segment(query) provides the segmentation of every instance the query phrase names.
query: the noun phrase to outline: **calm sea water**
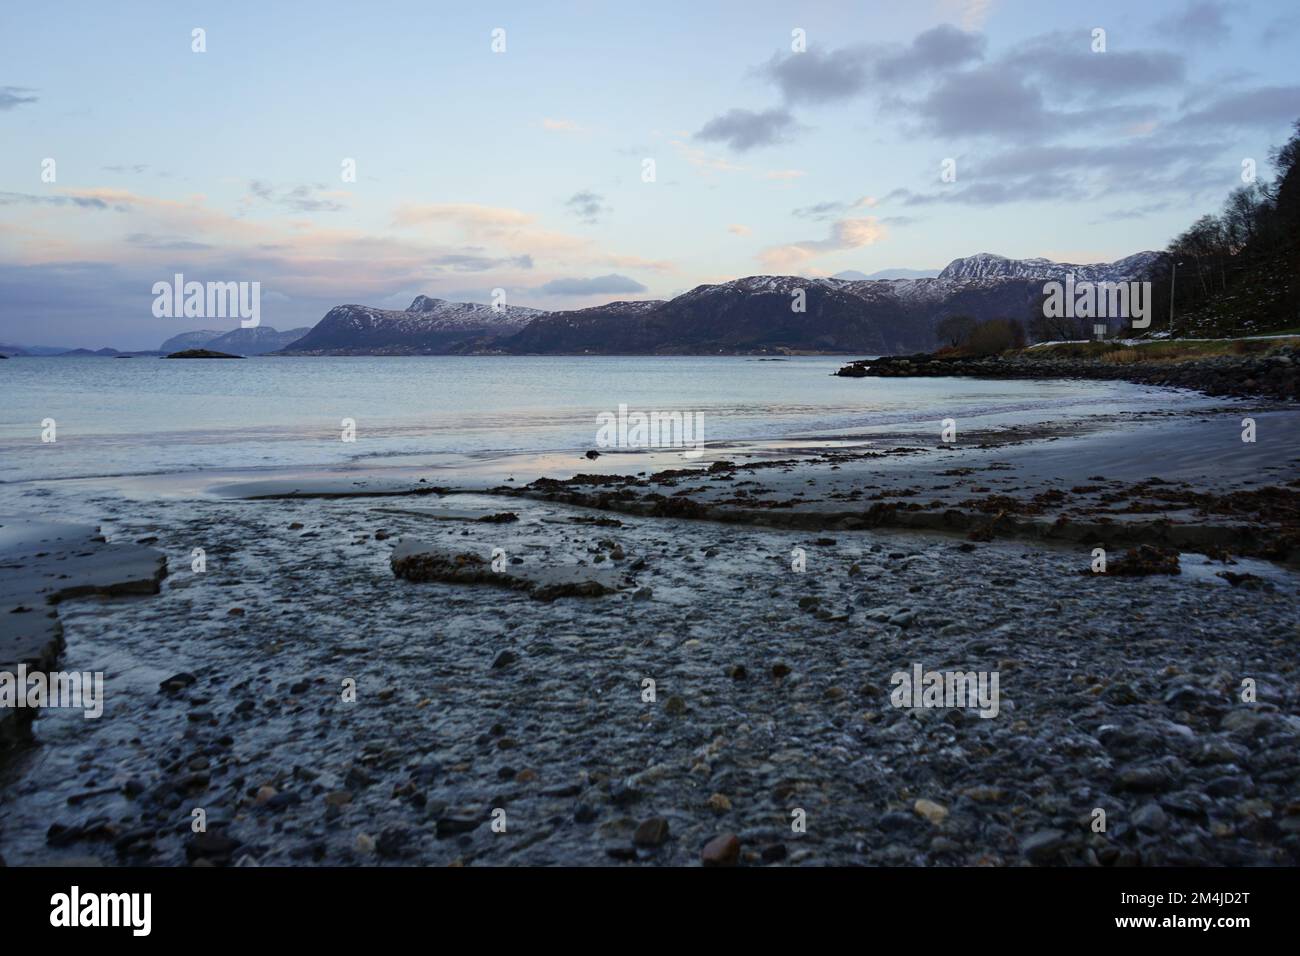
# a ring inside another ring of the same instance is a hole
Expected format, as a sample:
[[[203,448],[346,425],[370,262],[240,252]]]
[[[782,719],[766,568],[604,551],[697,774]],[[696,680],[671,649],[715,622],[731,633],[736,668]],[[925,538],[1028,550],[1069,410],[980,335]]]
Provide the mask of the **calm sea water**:
[[[16,358],[0,362],[0,482],[223,469],[353,465],[367,461],[418,461],[420,457],[573,450],[595,447],[596,416],[625,404],[632,410],[700,412],[707,442],[836,435],[927,424],[952,416],[966,427],[1009,421],[1036,422],[1197,400],[1126,383],[944,379],[844,379],[832,374],[845,360],[817,356],[768,361],[742,357],[362,357],[301,359],[253,358],[240,361],[172,361],[147,358]],[[55,419],[57,440],[51,445],[40,440],[44,419]],[[357,442],[340,441],[343,418],[356,421]]]

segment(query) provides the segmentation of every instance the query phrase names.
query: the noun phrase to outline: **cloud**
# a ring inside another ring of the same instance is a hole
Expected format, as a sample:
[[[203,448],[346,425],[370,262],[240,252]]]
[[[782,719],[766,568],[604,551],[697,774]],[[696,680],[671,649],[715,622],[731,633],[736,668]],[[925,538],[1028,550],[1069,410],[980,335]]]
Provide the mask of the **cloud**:
[[[430,259],[430,264],[442,271],[465,272],[478,272],[501,268],[510,268],[530,270],[534,267],[533,257],[526,255],[498,258],[466,254],[443,254]]]
[[[125,241],[132,245],[163,250],[180,250],[189,251],[204,250],[214,248],[210,244],[197,241],[178,236],[163,236],[137,232],[129,234],[125,237]]]
[[[961,30],[946,24],[924,31],[903,47],[857,45],[823,52],[816,50],[774,57],[757,71],[777,85],[788,104],[823,104],[851,98],[868,91],[874,81],[881,88],[939,75],[983,58],[987,41],[982,35]]]
[[[757,112],[738,108],[734,108],[711,120],[693,136],[697,140],[726,142],[732,149],[741,152],[757,147],[772,145],[785,141],[797,125],[789,112],[782,109],[773,109]]]
[[[875,217],[839,220],[832,225],[827,238],[820,240],[806,240],[766,249],[759,253],[758,257],[767,272],[784,273],[804,265],[810,260],[829,253],[875,244],[886,236],[886,230]]]
[[[983,58],[987,41],[982,35],[963,31],[949,25],[941,25],[918,34],[909,46],[900,51],[881,56],[874,65],[872,72],[877,79],[889,82],[907,81],[940,71],[949,70]]]
[[[1018,45],[999,61],[998,68],[1016,74],[1030,74],[1047,85],[1058,98],[1071,99],[1081,95],[1107,97],[1107,106],[1115,97],[1165,88],[1185,83],[1186,65],[1183,56],[1165,51],[1143,50],[1092,52],[1090,34],[1082,32],[1055,32],[1034,37]]]
[[[576,193],[564,203],[583,223],[595,224],[601,216],[607,214],[610,210],[604,203],[604,197],[588,190],[584,190]]]
[[[147,164],[135,164],[133,165],[118,165],[102,166],[101,170],[116,173],[132,173],[139,174],[144,172],[150,168]]]
[[[727,227],[727,232],[740,236],[746,236],[750,235],[752,231],[750,227],[742,224],[732,224]]]
[[[1184,115],[1174,125],[1181,128],[1270,126],[1288,124],[1300,116],[1300,85],[1255,88],[1222,96],[1202,108]]]
[[[1300,14],[1289,14],[1277,18],[1266,24],[1264,29],[1260,35],[1260,42],[1265,46],[1271,46],[1286,39],[1300,28]]]
[[[38,97],[27,95],[36,91],[24,87],[10,86],[2,86],[0,90],[0,111],[14,109],[21,105],[38,102]]]
[[[995,153],[979,161],[959,166],[959,181],[928,193],[899,188],[885,197],[885,203],[913,206],[948,204],[992,206],[1018,202],[1049,201],[1094,202],[1114,196],[1138,194],[1154,203],[1157,195],[1177,196],[1181,199],[1224,184],[1224,165],[1216,160],[1222,149],[1212,143],[1176,142],[1159,137],[1118,147],[1029,144]]]
[[[543,118],[542,123],[543,128],[549,131],[564,132],[580,132],[584,131],[582,127],[572,120],[561,119]]]
[[[825,220],[842,213],[845,207],[844,203],[836,201],[827,201],[792,210],[792,215],[799,218],[805,218],[815,220]]]
[[[1063,118],[1046,109],[1041,91],[1030,85],[1020,76],[996,67],[982,67],[959,74],[948,76],[915,107],[930,132],[938,136],[1039,134],[1063,126]]]
[[[850,98],[864,91],[868,78],[868,50],[862,46],[821,52],[816,49],[774,58],[760,70],[776,83],[787,103],[823,103]]]
[[[109,203],[102,198],[95,196],[65,195],[53,195],[45,196],[21,193],[5,192],[0,192],[0,206],[7,205],[48,205],[63,206],[72,205],[76,207],[103,210],[111,208]],[[117,210],[122,211],[120,205]]]
[[[1162,35],[1168,35],[1185,42],[1215,44],[1227,38],[1232,30],[1228,15],[1231,8],[1230,4],[1213,0],[1192,0],[1180,11],[1160,19],[1155,26]]]
[[[516,227],[530,224],[536,220],[534,216],[515,209],[466,203],[450,203],[446,204],[405,204],[398,207],[394,214],[394,225],[409,226],[432,222],[444,222],[459,225],[467,231],[496,230],[507,227]]]
[[[829,201],[812,204],[808,206],[796,208],[791,212],[795,217],[808,219],[816,221],[824,221],[844,214],[854,209],[866,207],[874,207],[878,201],[872,196],[863,196],[851,202],[838,201]]]
[[[321,196],[316,194],[328,189],[324,184],[302,185],[286,188],[278,188],[259,180],[251,180],[248,185],[249,192],[258,199],[298,212],[328,212],[339,211],[345,208],[343,204],[330,197],[341,195],[336,192]]]
[[[616,273],[588,279],[578,278],[559,278],[546,283],[538,290],[544,295],[578,295],[640,293],[647,291],[647,287],[628,277]]]

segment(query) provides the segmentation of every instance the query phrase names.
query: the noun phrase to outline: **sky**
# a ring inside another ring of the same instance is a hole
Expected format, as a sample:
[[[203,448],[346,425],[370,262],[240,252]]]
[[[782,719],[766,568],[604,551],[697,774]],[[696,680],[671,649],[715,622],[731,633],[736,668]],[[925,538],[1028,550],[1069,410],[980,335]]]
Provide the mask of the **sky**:
[[[502,288],[508,304],[547,309],[583,308],[617,299],[667,298],[696,286],[753,274],[832,275],[845,270],[934,269],[975,252],[1093,263],[1161,247],[1240,184],[1246,159],[1269,177],[1268,154],[1300,116],[1300,7],[1292,0],[1049,2],[1042,0],[916,0],[912,2],[435,2],[11,2],[0,11],[0,343],[150,349],[181,330],[237,327],[238,319],[156,318],[153,285],[180,272],[188,282],[260,282],[262,324],[284,329],[312,325],[338,303],[404,309],[416,295],[487,303]]]

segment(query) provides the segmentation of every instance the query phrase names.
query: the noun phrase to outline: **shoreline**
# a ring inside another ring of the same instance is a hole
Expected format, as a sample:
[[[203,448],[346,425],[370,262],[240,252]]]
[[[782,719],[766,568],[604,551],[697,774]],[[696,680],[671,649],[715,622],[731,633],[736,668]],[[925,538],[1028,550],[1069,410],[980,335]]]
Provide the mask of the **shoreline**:
[[[1124,352],[1106,351],[1119,343],[1064,343],[1027,348],[1015,354],[973,357],[921,353],[904,356],[884,356],[854,361],[835,372],[840,377],[968,377],[998,379],[1037,379],[1050,378],[1127,381],[1141,384],[1194,389],[1207,395],[1288,400],[1300,398],[1300,339],[1287,335],[1288,345],[1272,337],[1231,340],[1177,340],[1118,346]],[[1247,352],[1254,349],[1257,353],[1171,360],[1147,359],[1140,350],[1185,347],[1206,343],[1238,345]],[[1105,360],[1106,355],[1133,361]],[[1100,353],[1100,357],[1089,357],[1089,353]]]

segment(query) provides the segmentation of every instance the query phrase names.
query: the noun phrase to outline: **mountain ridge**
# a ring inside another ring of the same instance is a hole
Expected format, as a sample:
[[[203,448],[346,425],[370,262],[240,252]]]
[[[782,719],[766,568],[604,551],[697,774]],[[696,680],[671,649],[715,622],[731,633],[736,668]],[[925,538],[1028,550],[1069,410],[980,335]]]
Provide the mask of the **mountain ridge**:
[[[1138,279],[1159,261],[1161,253],[1146,250],[1110,263],[1072,264],[1040,258],[1014,259],[986,252],[954,260],[935,276],[872,279],[755,275],[695,287],[669,300],[620,300],[582,309],[551,312],[517,306],[494,307],[475,303],[456,303],[420,294],[403,312],[349,304],[332,308],[312,330],[280,353],[289,355],[550,354],[697,354],[802,351],[887,353],[931,348],[935,343],[934,325],[946,315],[968,314],[977,319],[1026,317],[1042,290],[1041,283],[1073,274],[1080,281],[1120,281]]]

